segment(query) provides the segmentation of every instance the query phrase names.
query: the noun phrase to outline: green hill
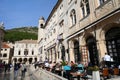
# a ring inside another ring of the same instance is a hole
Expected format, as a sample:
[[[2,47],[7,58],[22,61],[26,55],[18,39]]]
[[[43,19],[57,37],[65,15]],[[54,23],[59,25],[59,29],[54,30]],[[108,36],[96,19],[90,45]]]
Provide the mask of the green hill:
[[[37,40],[38,34],[38,28],[36,27],[21,27],[19,28],[15,28],[7,30],[5,30],[5,34],[4,39],[5,42],[10,41],[8,42],[13,42],[25,39],[30,39]]]

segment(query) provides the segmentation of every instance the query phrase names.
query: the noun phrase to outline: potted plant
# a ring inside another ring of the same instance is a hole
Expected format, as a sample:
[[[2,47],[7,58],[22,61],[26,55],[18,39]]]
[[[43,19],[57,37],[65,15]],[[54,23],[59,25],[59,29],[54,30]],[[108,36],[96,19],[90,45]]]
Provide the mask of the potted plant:
[[[66,62],[64,60],[62,63],[62,66],[65,66],[66,64]]]
[[[90,70],[93,78],[93,80],[100,80],[100,78],[99,67],[95,65],[96,66],[88,67],[89,72]]]

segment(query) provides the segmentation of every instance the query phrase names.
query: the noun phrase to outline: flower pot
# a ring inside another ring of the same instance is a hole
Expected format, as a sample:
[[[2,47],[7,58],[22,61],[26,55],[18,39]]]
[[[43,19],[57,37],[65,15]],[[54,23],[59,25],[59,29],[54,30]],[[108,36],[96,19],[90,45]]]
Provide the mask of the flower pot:
[[[92,70],[87,70],[87,74],[89,75],[92,75]]]
[[[92,74],[93,80],[100,80],[100,75],[99,71],[93,71]]]

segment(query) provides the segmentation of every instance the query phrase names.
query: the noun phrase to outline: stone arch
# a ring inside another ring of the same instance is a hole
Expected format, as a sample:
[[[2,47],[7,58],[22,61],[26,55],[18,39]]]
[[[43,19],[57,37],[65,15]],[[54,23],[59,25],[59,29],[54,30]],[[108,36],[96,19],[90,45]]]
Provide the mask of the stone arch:
[[[112,27],[108,30],[106,31],[105,36],[106,44],[107,52],[113,59],[113,61],[115,61],[117,65],[120,64],[120,54],[119,56],[120,51],[119,46],[120,48],[120,26],[118,25],[113,25],[113,27]]]
[[[96,38],[92,35],[90,35],[86,37],[86,45],[88,49],[89,54],[87,55],[89,55],[89,59],[93,66],[94,65],[98,65],[99,63],[99,57],[97,49]]]
[[[104,25],[100,32],[100,36],[99,34],[100,38],[100,39],[105,40],[105,34],[107,31],[115,26],[119,27],[118,26],[120,27],[119,24],[120,26],[120,24],[114,23],[110,23],[105,25]]]
[[[93,34],[91,33],[85,32],[82,36],[80,44],[82,45],[86,45],[86,40],[89,36],[93,36]]]
[[[22,58],[19,58],[18,61],[21,62],[22,62]]]
[[[81,61],[81,56],[80,49],[79,40],[75,39],[71,40],[73,41],[73,44],[74,48],[73,46],[74,51],[73,49],[74,53],[74,58],[75,62],[77,62]]]
[[[29,63],[31,64],[33,59],[34,58],[29,58]]]
[[[25,59],[22,61],[27,62],[27,58],[23,58]]]
[[[12,59],[15,61],[13,62],[17,62],[17,58]]]

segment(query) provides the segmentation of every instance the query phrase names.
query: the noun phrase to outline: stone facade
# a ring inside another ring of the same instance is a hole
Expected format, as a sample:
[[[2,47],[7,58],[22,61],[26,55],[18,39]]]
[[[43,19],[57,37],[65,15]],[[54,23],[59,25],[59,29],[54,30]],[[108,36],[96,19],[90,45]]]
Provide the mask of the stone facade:
[[[14,62],[23,62],[24,62],[24,61],[28,63],[32,63],[38,60],[37,57],[38,59],[37,55],[38,57],[38,47],[37,40],[22,40],[20,41],[16,41],[14,47],[14,54],[12,59],[14,64]]]
[[[2,43],[3,41],[5,32],[4,31],[4,24],[2,23],[0,23],[0,61],[2,56],[1,51]]]
[[[11,48],[8,44],[7,46],[7,43],[3,42],[5,43],[2,43],[1,52],[1,58],[2,62],[9,63],[11,60],[11,56],[10,58],[11,52]]]
[[[43,32],[39,32],[38,37],[40,37],[39,38],[38,42],[42,44],[39,44],[39,46],[43,46],[43,48],[40,54],[42,56],[44,56],[44,60],[46,59],[50,61],[57,61],[61,60],[68,61],[75,61],[73,62],[83,61],[87,66],[88,62],[92,62],[93,65],[97,65],[101,62],[103,57],[104,57],[105,53],[108,53],[112,57],[115,62],[120,63],[120,57],[119,52],[120,54],[120,49],[117,47],[120,47],[120,1],[118,0],[91,0],[93,1],[87,0],[59,0],[51,12],[47,20],[43,20],[44,22],[44,24],[42,24],[43,23],[39,21],[39,31],[43,30]],[[40,23],[41,24],[43,25],[41,27]],[[44,35],[42,36],[41,36],[39,34]]]

